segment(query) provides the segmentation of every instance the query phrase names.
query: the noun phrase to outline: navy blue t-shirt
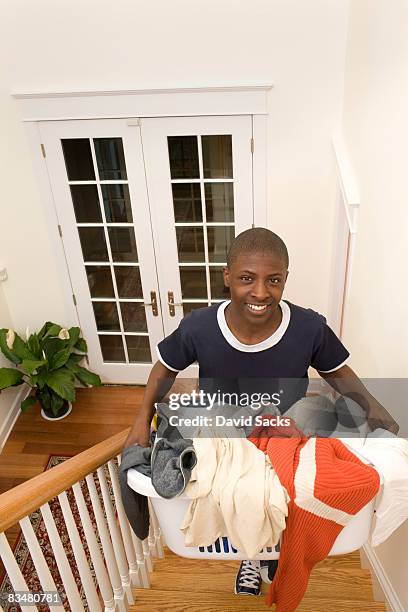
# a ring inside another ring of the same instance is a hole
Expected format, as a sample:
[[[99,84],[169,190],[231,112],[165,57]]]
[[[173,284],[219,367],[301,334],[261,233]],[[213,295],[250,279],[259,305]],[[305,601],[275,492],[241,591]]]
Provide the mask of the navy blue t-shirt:
[[[306,309],[286,301],[281,300],[282,320],[280,326],[270,337],[254,345],[243,344],[233,335],[226,322],[224,312],[230,300],[209,307],[194,310],[183,319],[175,331],[158,344],[157,351],[160,361],[168,368],[175,371],[181,371],[196,361],[199,367],[200,388],[210,391],[220,390],[225,392],[250,393],[269,393],[285,388],[286,402],[281,408],[286,409],[295,401],[305,395],[308,385],[308,367],[311,366],[320,372],[325,373],[339,369],[349,357],[349,353],[327,324],[325,317],[310,309]]]

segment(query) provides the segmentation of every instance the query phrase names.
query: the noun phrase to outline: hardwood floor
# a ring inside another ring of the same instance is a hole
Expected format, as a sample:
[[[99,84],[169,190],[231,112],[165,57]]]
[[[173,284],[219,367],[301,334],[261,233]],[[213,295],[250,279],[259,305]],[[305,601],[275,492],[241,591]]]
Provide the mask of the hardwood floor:
[[[50,454],[74,455],[119,432],[131,425],[143,396],[143,387],[104,387],[95,389],[78,389],[77,401],[70,415],[62,421],[50,422],[42,419],[38,406],[33,406],[25,413],[20,415],[0,456],[0,493],[9,489],[43,471]],[[264,597],[239,597],[233,594],[234,579],[239,562],[203,561],[187,560],[167,551],[164,559],[156,560],[151,578],[151,589],[135,589],[135,605],[130,608],[135,611],[152,612],[237,612],[264,609]],[[298,612],[354,612],[358,610],[370,612],[386,611],[384,604],[372,601],[370,572],[361,569],[358,552],[346,556],[331,557],[314,568],[306,595]],[[12,528],[6,533],[12,543],[17,535],[17,528]]]
[[[42,419],[38,405],[33,406],[19,416],[0,457],[0,491],[1,493],[43,471],[50,454],[74,455],[129,427],[132,423],[143,396],[144,387],[103,387],[92,389],[78,389],[76,402],[70,415],[61,421],[52,422]]]

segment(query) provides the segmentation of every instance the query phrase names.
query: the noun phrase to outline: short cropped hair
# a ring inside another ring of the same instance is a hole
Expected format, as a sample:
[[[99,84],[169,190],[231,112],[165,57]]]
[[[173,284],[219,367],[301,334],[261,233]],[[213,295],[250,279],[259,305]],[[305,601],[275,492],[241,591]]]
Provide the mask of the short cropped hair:
[[[280,257],[286,266],[289,267],[289,258],[287,248],[284,242],[278,235],[267,229],[259,227],[246,230],[236,236],[231,245],[227,257],[227,264],[229,268],[239,255],[247,253],[268,253]]]

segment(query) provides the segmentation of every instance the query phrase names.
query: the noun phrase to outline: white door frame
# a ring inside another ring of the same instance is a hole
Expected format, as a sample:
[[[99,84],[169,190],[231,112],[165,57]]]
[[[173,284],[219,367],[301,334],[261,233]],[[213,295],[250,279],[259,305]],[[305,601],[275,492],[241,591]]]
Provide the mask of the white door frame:
[[[254,145],[253,164],[255,226],[267,226],[267,177],[266,173],[267,123],[267,100],[271,85],[254,86],[185,88],[154,90],[103,92],[19,93],[12,93],[19,106],[44,207],[51,242],[66,307],[66,320],[69,325],[80,324],[73,298],[73,293],[58,227],[58,222],[46,165],[44,158],[46,154],[42,145],[38,122],[78,119],[91,119],[126,118],[129,125],[138,124],[138,119],[142,117],[233,115],[252,115]]]

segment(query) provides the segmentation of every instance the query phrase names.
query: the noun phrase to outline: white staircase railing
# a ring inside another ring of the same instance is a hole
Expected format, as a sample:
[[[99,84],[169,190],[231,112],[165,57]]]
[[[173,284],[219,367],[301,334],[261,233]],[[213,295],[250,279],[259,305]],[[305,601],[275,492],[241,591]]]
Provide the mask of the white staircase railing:
[[[41,586],[41,593],[55,593],[57,588],[41,546],[43,542],[38,539],[29,518],[30,514],[39,509],[43,518],[54,557],[63,585],[64,593],[58,592],[59,597],[64,595],[70,610],[97,612],[127,611],[129,605],[136,604],[132,592],[132,587],[150,588],[149,575],[153,568],[153,557],[163,557],[163,543],[158,521],[149,502],[150,524],[149,536],[143,541],[139,540],[130,528],[122,503],[118,478],[118,456],[128,433],[124,431],[35,477],[0,496],[0,557],[15,593],[28,592],[28,586],[4,532],[11,527],[19,523]],[[51,499],[58,498],[73,553],[69,560],[52,513]],[[32,611],[38,610],[40,593],[35,597],[27,595],[20,604],[22,610]],[[67,494],[71,487],[78,511],[75,519]],[[64,611],[63,605],[54,599],[48,605],[51,611]],[[75,575],[79,576],[84,595],[80,593]],[[89,492],[90,505],[84,499],[84,487]],[[3,594],[0,606],[7,604],[7,595]],[[82,530],[77,529],[80,520]],[[94,521],[90,518],[91,509]]]

